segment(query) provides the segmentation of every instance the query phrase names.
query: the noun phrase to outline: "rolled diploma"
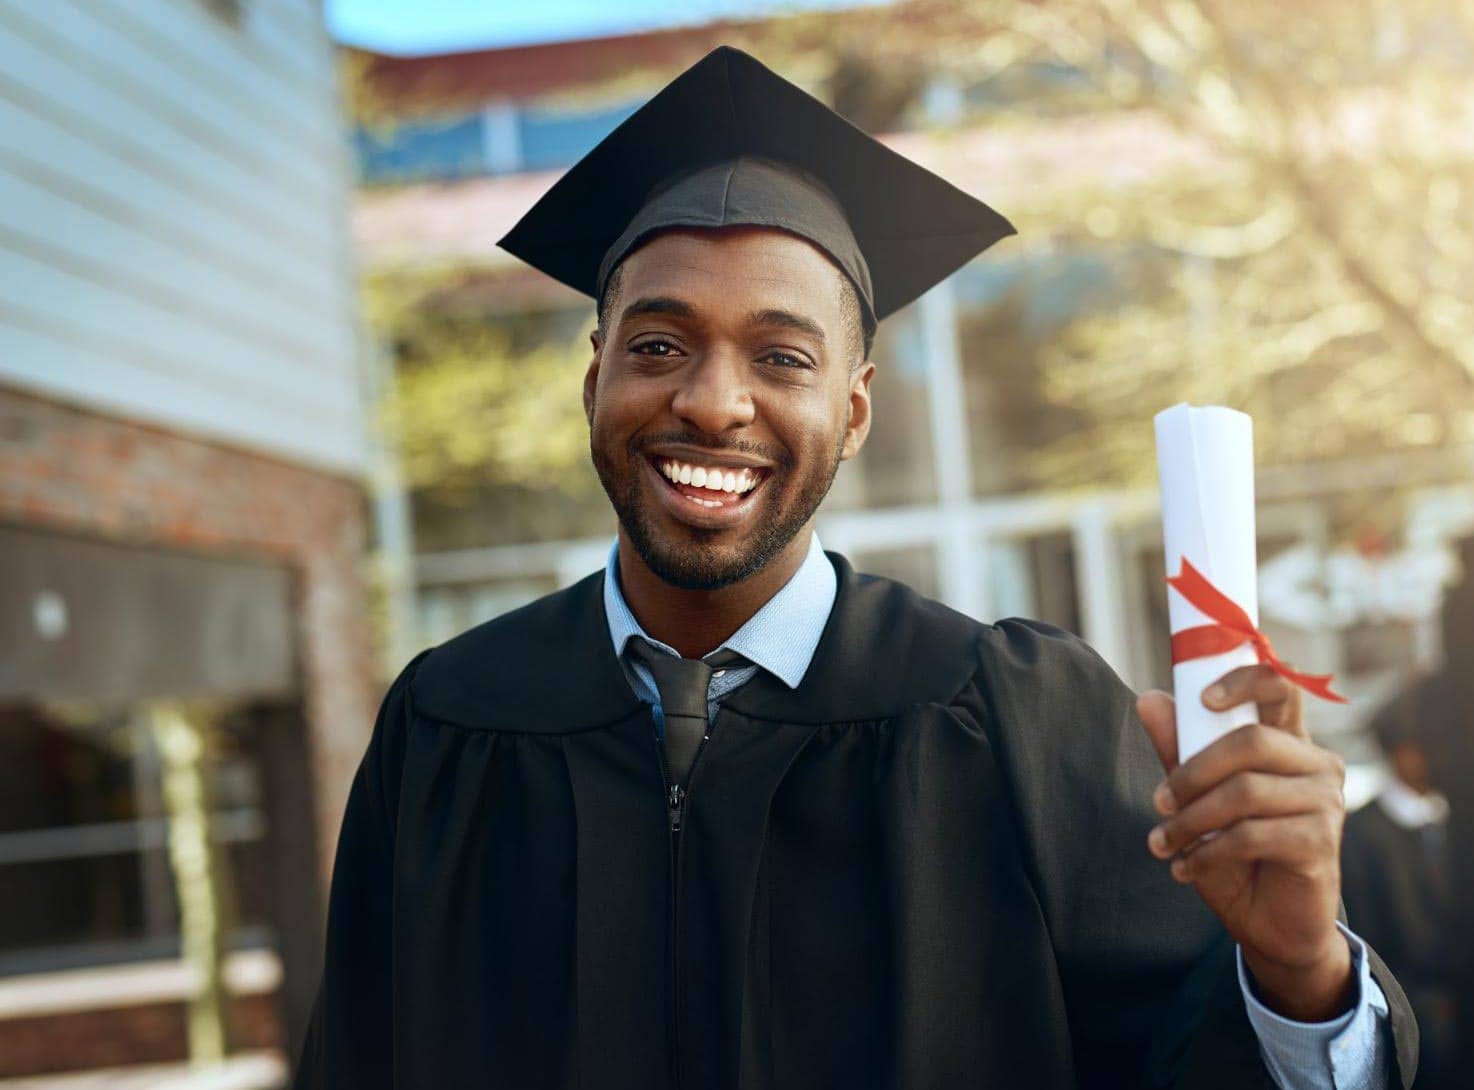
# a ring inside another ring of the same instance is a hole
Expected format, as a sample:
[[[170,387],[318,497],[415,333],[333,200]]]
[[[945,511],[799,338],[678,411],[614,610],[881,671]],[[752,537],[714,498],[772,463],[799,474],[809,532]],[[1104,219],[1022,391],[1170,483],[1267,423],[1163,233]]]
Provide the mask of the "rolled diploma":
[[[1180,404],[1156,414],[1155,423],[1167,575],[1177,576],[1185,556],[1211,583],[1240,606],[1258,626],[1252,419],[1246,414],[1223,407],[1196,407]],[[1230,670],[1258,662],[1253,648],[1246,644],[1224,653],[1177,664],[1173,667],[1179,761],[1185,761],[1223,734],[1259,718],[1252,702],[1219,712],[1203,707],[1201,696],[1206,687]],[[1213,623],[1174,589],[1168,588],[1170,632]]]

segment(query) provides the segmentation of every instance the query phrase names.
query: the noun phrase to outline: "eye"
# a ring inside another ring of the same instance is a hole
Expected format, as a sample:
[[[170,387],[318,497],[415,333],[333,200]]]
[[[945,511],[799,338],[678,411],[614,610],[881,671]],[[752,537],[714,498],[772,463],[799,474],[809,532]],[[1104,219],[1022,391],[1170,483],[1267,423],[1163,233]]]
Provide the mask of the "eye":
[[[770,362],[780,367],[787,368],[807,368],[811,366],[806,359],[797,355],[779,350],[772,350],[760,358],[765,362]]]
[[[662,339],[653,339],[633,345],[630,351],[657,358],[664,358],[674,355],[678,350],[672,342]]]

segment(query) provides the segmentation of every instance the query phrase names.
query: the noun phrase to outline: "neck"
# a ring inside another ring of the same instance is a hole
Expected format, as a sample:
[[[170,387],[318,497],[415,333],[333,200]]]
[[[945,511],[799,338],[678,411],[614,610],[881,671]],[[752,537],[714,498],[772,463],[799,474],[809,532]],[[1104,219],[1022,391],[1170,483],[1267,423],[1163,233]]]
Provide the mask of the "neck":
[[[795,575],[807,555],[812,532],[812,521],[760,570],[739,582],[714,590],[689,590],[670,585],[648,567],[621,526],[618,539],[620,589],[629,608],[646,633],[678,651],[685,658],[698,658],[710,652],[737,631]]]

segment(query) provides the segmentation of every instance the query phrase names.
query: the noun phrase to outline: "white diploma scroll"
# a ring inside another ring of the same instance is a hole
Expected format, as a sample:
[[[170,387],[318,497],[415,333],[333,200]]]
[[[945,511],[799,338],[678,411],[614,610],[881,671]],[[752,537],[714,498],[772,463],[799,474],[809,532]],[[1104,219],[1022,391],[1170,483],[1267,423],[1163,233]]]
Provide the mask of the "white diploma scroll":
[[[1196,407],[1180,404],[1156,414],[1155,423],[1167,576],[1178,576],[1184,557],[1258,625],[1257,577],[1252,420],[1247,414],[1223,407]],[[1259,662],[1254,647],[1244,644],[1226,652],[1173,665],[1179,761],[1185,761],[1226,732],[1258,720],[1256,705],[1249,702],[1225,711],[1214,711],[1202,706],[1202,692],[1229,670]],[[1168,588],[1170,632],[1214,623],[1174,589]]]

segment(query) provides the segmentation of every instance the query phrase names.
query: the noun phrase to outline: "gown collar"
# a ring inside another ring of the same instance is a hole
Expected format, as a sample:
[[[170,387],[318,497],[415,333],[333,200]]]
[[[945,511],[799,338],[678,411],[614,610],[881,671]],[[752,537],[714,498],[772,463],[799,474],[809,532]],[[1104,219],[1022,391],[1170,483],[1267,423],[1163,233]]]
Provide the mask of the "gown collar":
[[[1390,775],[1376,799],[1386,814],[1398,825],[1407,829],[1418,829],[1426,825],[1441,824],[1447,820],[1449,805],[1445,797],[1436,791],[1421,796],[1394,776]]]
[[[606,726],[647,713],[616,657],[605,612],[602,570],[568,588],[476,627],[431,651],[416,667],[409,693],[415,714],[477,729],[543,734],[567,734]],[[722,707],[754,719],[801,724],[871,721],[893,716],[917,703],[951,700],[976,673],[988,628],[891,580],[856,573],[843,555],[827,552],[836,580],[834,603],[797,689],[764,669],[724,699]]]
[[[793,576],[729,638],[712,651],[730,649],[783,681],[791,689],[797,689],[809,668],[836,598],[837,576],[816,534],[811,534],[807,556]],[[630,639],[640,637],[671,653],[673,649],[648,635],[630,610],[620,588],[618,573],[618,540],[611,549],[603,577],[603,603],[611,641],[617,657],[622,655]]]

